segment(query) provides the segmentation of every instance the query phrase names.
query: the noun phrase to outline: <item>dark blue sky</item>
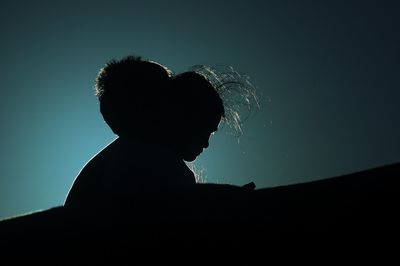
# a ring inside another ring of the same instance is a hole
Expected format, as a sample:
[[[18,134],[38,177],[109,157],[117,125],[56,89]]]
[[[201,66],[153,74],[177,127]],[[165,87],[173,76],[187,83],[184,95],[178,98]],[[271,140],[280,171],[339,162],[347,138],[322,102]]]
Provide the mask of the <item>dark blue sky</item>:
[[[220,64],[231,65],[239,71],[249,74],[263,96],[260,111],[247,121],[244,128],[245,134],[238,144],[235,138],[226,134],[225,128],[213,136],[210,147],[196,162],[196,167],[205,170],[209,182],[243,184],[254,180],[259,187],[267,187],[319,179],[400,161],[400,104],[399,4],[394,1],[173,1],[15,1],[2,4],[0,11],[1,42],[0,89],[0,218],[62,204],[71,183],[83,165],[98,151],[115,137],[102,121],[93,91],[94,77],[107,60],[131,54],[140,55],[159,62],[179,73],[196,64]]]

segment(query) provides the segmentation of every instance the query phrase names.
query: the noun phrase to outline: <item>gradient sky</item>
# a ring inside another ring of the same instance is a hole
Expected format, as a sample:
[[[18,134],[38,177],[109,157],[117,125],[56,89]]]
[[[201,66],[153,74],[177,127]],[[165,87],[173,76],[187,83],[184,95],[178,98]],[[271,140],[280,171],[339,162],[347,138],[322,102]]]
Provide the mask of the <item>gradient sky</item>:
[[[400,5],[393,1],[216,1],[150,1],[23,1],[16,0],[3,3],[0,12],[1,41],[0,46],[1,65],[0,76],[0,218],[61,205],[75,176],[89,159],[115,137],[102,120],[93,91],[94,80],[98,71],[108,60],[132,54],[140,55],[163,64],[179,73],[196,64],[222,64],[234,66],[239,72],[248,74],[262,95],[261,109],[246,122],[243,136],[239,143],[223,129],[212,137],[210,148],[196,160],[196,168],[205,170],[207,181],[242,185],[253,180],[259,188],[316,180],[400,161],[400,52]]]

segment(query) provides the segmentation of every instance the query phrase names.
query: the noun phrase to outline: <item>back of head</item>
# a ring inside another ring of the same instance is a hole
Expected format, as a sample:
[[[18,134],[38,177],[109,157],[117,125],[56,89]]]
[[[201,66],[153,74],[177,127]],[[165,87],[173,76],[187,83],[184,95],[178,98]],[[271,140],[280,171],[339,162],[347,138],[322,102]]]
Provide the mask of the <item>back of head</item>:
[[[100,110],[106,122],[116,135],[123,135],[136,126],[145,127],[150,121],[151,117],[157,116],[159,109],[160,96],[168,83],[171,73],[167,68],[157,63],[151,61],[145,60],[140,57],[129,56],[119,60],[113,60],[108,63],[100,71],[96,80],[96,94],[100,103]]]

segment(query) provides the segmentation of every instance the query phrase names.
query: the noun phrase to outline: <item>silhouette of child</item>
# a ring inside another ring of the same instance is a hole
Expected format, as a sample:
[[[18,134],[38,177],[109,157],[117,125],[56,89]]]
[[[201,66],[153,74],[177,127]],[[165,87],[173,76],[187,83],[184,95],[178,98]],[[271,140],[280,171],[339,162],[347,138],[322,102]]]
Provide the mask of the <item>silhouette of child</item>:
[[[83,168],[76,178],[65,200],[65,206],[79,206],[105,204],[130,200],[143,195],[155,194],[172,189],[183,189],[196,183],[194,174],[183,161],[192,162],[209,144],[210,135],[217,130],[221,119],[225,117],[225,111],[223,101],[215,87],[203,74],[195,71],[190,71],[175,75],[166,67],[155,62],[132,56],[119,60],[111,60],[99,73],[96,80],[96,94],[99,100],[101,113],[105,121],[118,137],[90,160]]]

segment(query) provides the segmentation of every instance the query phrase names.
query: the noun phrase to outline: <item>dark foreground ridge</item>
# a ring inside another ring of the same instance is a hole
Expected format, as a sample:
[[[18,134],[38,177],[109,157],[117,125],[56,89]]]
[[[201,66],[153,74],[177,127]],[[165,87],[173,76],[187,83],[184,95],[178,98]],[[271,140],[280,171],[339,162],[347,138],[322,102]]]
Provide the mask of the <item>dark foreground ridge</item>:
[[[111,209],[103,208],[91,208],[78,211],[61,206],[1,221],[0,228],[1,257],[13,260],[24,258],[53,261],[57,265],[63,264],[76,265],[77,262],[94,265],[104,263],[112,266],[124,262],[163,260],[168,256],[173,259],[195,255],[203,258],[223,254],[231,258],[240,254],[250,254],[265,259],[277,250],[290,254],[294,249],[311,252],[326,248],[331,250],[333,255],[337,256],[344,252],[354,252],[361,249],[364,257],[370,252],[383,251],[388,256],[397,250],[398,234],[398,215],[400,163],[313,182],[278,187],[252,190],[228,185],[197,184],[191,190],[158,197],[135,205],[115,206]]]

